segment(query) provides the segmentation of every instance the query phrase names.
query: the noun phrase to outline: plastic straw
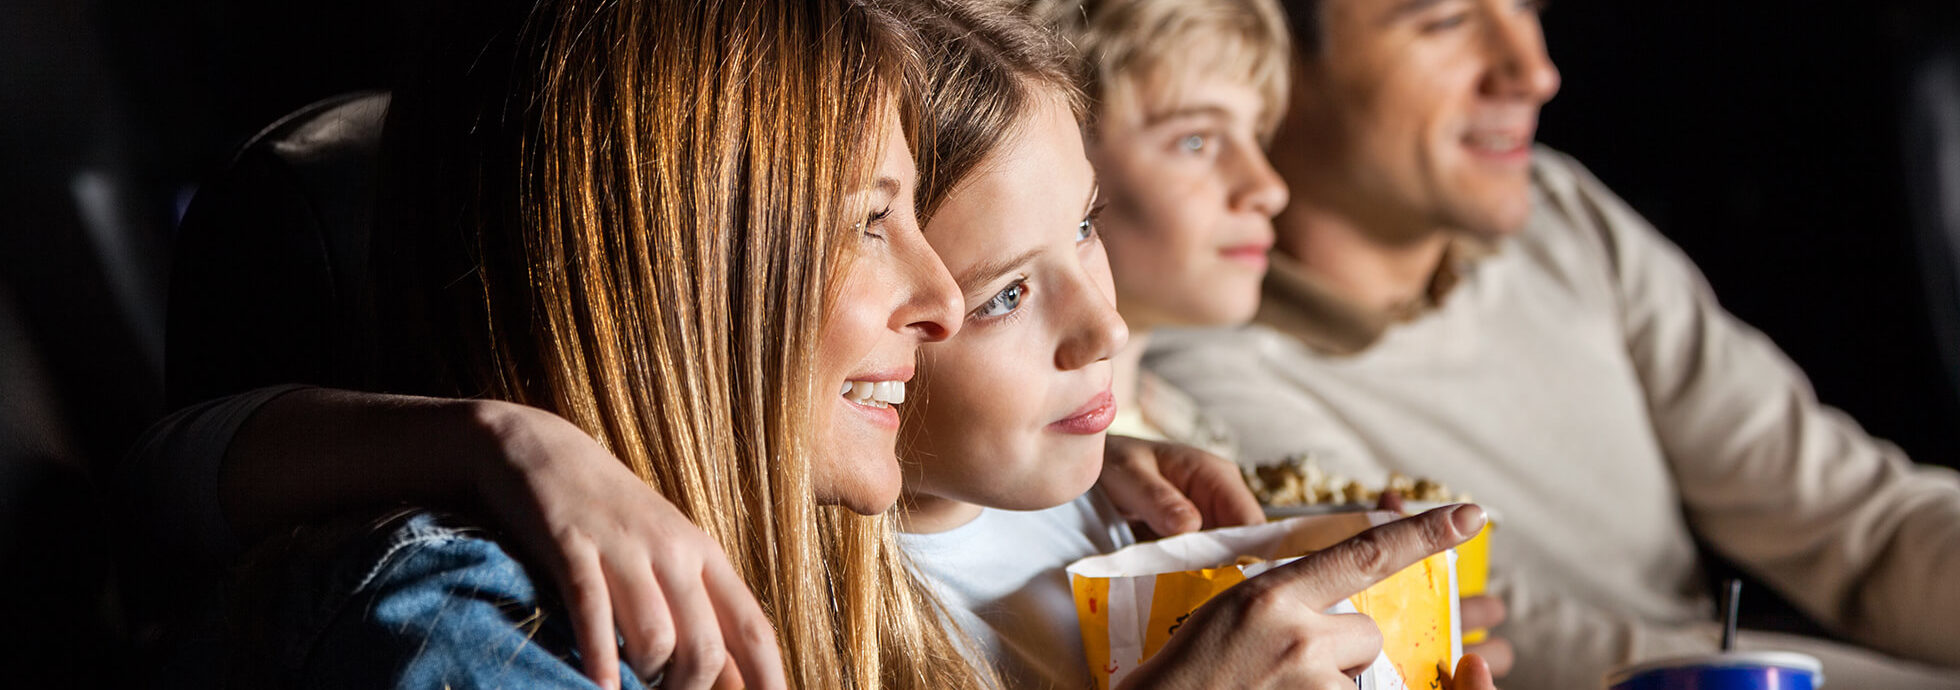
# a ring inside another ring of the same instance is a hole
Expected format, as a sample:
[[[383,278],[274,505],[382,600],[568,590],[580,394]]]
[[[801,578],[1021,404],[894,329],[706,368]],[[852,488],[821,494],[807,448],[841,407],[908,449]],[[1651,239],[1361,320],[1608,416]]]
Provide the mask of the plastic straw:
[[[1723,633],[1721,640],[1721,648],[1723,652],[1733,651],[1737,628],[1739,601],[1742,585],[1741,579],[1731,578],[1726,581],[1725,614]]]

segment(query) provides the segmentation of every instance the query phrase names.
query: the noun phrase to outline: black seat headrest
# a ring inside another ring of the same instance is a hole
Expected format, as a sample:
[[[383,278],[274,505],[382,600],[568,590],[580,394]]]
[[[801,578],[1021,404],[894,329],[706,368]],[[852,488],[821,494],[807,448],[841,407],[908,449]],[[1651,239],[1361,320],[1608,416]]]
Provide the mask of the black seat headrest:
[[[369,322],[369,251],[376,198],[383,125],[390,99],[386,93],[364,92],[338,96],[306,106],[266,128],[247,143],[225,171],[198,190],[187,212],[175,244],[166,338],[165,395],[171,408],[266,385],[291,382],[347,387],[360,385]]]

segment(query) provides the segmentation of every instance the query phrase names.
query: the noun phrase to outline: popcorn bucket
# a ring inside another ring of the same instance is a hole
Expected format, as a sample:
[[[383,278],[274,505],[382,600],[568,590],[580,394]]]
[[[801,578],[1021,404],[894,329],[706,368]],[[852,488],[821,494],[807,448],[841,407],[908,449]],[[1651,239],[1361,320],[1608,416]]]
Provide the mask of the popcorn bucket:
[[[1193,611],[1214,596],[1239,583],[1401,516],[1386,511],[1300,517],[1263,525],[1212,530],[1136,545],[1113,553],[1083,559],[1068,566],[1087,660],[1100,689],[1107,690],[1160,650]],[[1330,612],[1358,612],[1371,616],[1383,632],[1384,651],[1359,679],[1361,690],[1426,689],[1440,687],[1462,653],[1458,614],[1456,553],[1448,551],[1428,557],[1336,605]]]
[[[1484,505],[1488,519],[1478,533],[1469,540],[1455,547],[1458,558],[1456,562],[1459,596],[1464,598],[1482,595],[1487,592],[1489,579],[1491,533],[1502,519],[1501,515],[1489,507]],[[1463,644],[1473,645],[1483,642],[1488,638],[1488,629],[1479,628],[1463,631]],[[1408,513],[1415,514],[1445,505],[1445,503],[1428,501],[1414,501],[1404,504]]]

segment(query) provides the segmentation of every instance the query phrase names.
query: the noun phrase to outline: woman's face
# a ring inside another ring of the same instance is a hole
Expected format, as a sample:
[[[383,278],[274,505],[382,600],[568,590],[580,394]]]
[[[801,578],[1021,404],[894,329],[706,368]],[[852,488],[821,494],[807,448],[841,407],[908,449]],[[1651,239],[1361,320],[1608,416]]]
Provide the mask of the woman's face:
[[[901,131],[894,125],[887,125],[875,180],[852,201],[870,211],[848,241],[859,244],[839,276],[840,288],[821,333],[817,356],[818,402],[814,411],[818,445],[812,478],[820,500],[872,515],[888,509],[899,494],[900,474],[894,451],[900,419],[894,405],[903,401],[921,343],[943,341],[960,327],[961,296],[946,268],[923,237],[912,208],[916,171]],[[889,124],[899,121],[895,110],[882,119]]]
[[[907,424],[907,473],[907,492],[1009,509],[1038,509],[1066,502],[1088,490],[1100,472],[1103,434],[1115,415],[1109,358],[1126,343],[1128,332],[1117,312],[1108,261],[1090,219],[1097,188],[1073,115],[1060,99],[1047,99],[1017,125],[1017,132],[944,202],[925,234],[958,281],[965,305],[960,337],[925,347],[922,404]]]

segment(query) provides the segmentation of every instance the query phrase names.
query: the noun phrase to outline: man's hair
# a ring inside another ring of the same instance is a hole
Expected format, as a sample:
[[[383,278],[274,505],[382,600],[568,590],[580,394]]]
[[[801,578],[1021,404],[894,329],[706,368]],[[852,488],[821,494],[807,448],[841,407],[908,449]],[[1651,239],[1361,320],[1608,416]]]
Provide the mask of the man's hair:
[[[1100,104],[1122,90],[1150,85],[1163,89],[1192,74],[1241,79],[1261,92],[1265,106],[1260,116],[1261,129],[1269,132],[1277,122],[1286,101],[1291,49],[1286,27],[1286,17],[1274,0],[1024,0],[1030,15],[1074,43],[1084,61],[1084,89]],[[1146,102],[1170,95],[1145,89]]]
[[[1317,53],[1321,46],[1321,29],[1320,22],[1321,0],[1282,0],[1288,28],[1295,46],[1303,57]]]

